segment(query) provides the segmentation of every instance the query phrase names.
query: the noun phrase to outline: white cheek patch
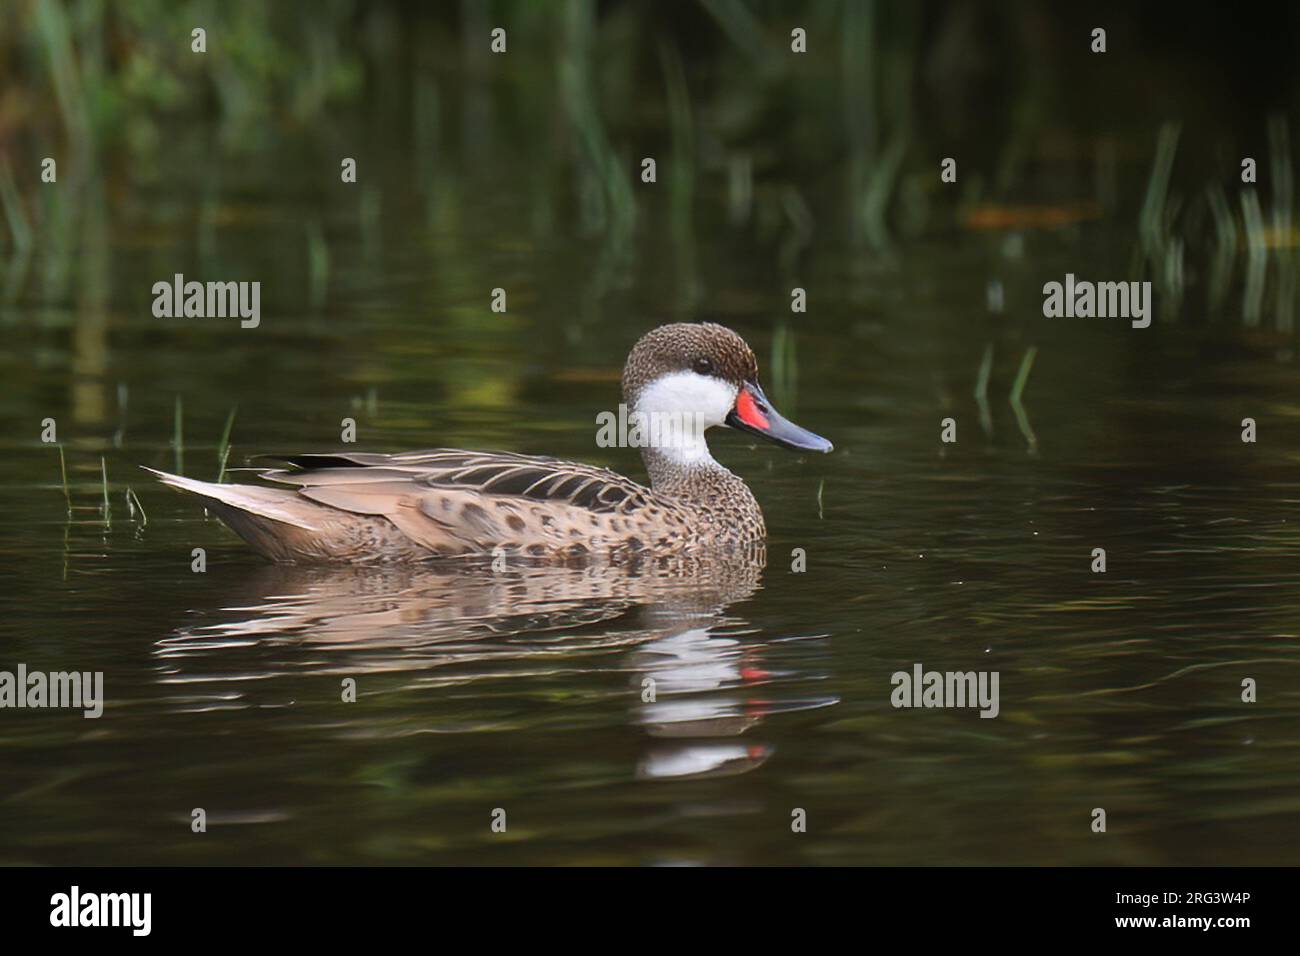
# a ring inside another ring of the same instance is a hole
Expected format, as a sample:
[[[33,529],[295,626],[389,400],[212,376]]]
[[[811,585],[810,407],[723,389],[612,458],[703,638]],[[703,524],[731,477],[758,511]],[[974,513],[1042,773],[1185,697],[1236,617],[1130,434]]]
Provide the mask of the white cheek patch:
[[[712,462],[703,433],[707,428],[722,424],[734,407],[738,393],[735,387],[719,379],[689,371],[682,371],[660,376],[640,391],[635,410],[639,417],[645,439],[642,444],[657,448],[671,460],[683,464]]]
[[[739,390],[722,380],[690,371],[680,371],[661,376],[653,381],[642,390],[638,398],[636,410],[648,413],[701,413],[708,426],[721,425],[734,406]]]

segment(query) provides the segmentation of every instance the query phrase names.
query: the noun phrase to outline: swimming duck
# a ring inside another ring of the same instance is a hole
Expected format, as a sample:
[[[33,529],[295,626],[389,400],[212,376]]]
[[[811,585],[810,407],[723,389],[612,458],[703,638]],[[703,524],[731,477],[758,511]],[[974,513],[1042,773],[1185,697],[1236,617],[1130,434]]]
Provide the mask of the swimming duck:
[[[755,354],[738,334],[716,323],[673,323],[654,329],[642,337],[631,350],[621,379],[624,402],[641,434],[641,452],[650,477],[650,488],[604,468],[539,456],[447,449],[391,454],[344,452],[276,457],[286,467],[260,468],[258,477],[289,488],[209,483],[146,468],[169,486],[194,495],[259,552],[278,562],[345,561],[355,563],[508,553],[539,559],[569,559],[591,555],[687,555],[760,547],[766,534],[761,509],[743,480],[719,464],[709,453],[704,431],[723,424],[795,450],[831,452],[832,443],[780,417],[759,386]]]

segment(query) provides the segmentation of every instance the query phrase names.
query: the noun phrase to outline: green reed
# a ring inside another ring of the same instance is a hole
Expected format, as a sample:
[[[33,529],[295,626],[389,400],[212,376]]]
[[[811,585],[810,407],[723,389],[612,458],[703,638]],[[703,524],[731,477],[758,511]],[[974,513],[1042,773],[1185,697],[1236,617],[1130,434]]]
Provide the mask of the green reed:
[[[216,483],[223,483],[230,447],[230,439],[237,410],[237,406],[232,406],[226,420],[222,435],[218,447],[219,470]]]
[[[102,503],[102,512],[106,528],[111,529],[111,506],[109,498],[109,491],[107,477],[106,462],[105,458],[101,456]]]
[[[1294,330],[1294,307],[1297,288],[1295,251],[1292,246],[1294,197],[1294,176],[1286,117],[1274,114],[1268,120],[1268,133],[1270,157],[1270,177],[1272,188],[1272,227],[1274,234],[1274,253],[1277,266],[1276,300],[1277,326],[1279,331],[1289,333]]]
[[[140,500],[132,488],[128,486],[125,493],[125,498],[131,520],[135,520],[136,511],[138,510],[140,515],[140,528],[147,526],[147,515]]]
[[[181,395],[176,395],[174,403],[173,430],[172,443],[175,455],[175,468],[178,475],[183,475],[184,446],[183,441],[183,401]]]
[[[0,156],[0,199],[14,246],[16,252],[21,253],[30,250],[32,243],[32,229],[17,189],[10,166],[7,160]]]
[[[73,512],[72,502],[69,485],[64,450],[61,442],[58,446],[59,454],[62,488],[64,495],[67,514],[69,520],[72,516]]]
[[[1261,324],[1262,317],[1261,312],[1267,266],[1267,238],[1257,192],[1248,190],[1241,193],[1242,218],[1247,242],[1247,258],[1246,281],[1243,293],[1243,324],[1250,329]]]
[[[1029,454],[1036,454],[1038,445],[1036,436],[1029,422],[1028,416],[1022,401],[1023,393],[1038,350],[1035,346],[1030,346],[1023,357],[1014,380],[1009,399],[1009,403],[1013,409],[1020,429],[1028,444]]]
[[[974,395],[979,411],[979,418],[981,426],[986,435],[991,438],[993,433],[993,427],[991,410],[988,398],[988,387],[993,364],[994,352],[994,346],[991,342],[986,345],[981,361],[974,390]]]

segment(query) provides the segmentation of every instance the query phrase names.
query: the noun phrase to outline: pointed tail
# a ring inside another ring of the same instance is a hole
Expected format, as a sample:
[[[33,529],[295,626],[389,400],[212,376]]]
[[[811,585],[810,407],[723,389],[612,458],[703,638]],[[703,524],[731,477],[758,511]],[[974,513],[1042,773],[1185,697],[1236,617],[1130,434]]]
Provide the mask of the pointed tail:
[[[237,522],[241,513],[285,524],[308,531],[320,531],[319,526],[311,520],[311,512],[321,507],[303,499],[294,491],[286,489],[264,488],[255,486],[219,484],[192,479],[141,466],[146,471],[155,476],[166,485],[205,500],[212,509],[235,530],[243,534]]]

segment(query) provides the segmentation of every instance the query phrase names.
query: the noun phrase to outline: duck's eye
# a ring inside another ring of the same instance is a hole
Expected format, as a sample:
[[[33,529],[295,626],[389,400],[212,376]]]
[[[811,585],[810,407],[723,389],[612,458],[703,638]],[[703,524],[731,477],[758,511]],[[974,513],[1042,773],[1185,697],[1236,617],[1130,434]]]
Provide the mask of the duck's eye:
[[[693,365],[693,370],[697,373],[703,375],[711,375],[714,371],[714,365],[711,359],[702,356],[695,359]]]

